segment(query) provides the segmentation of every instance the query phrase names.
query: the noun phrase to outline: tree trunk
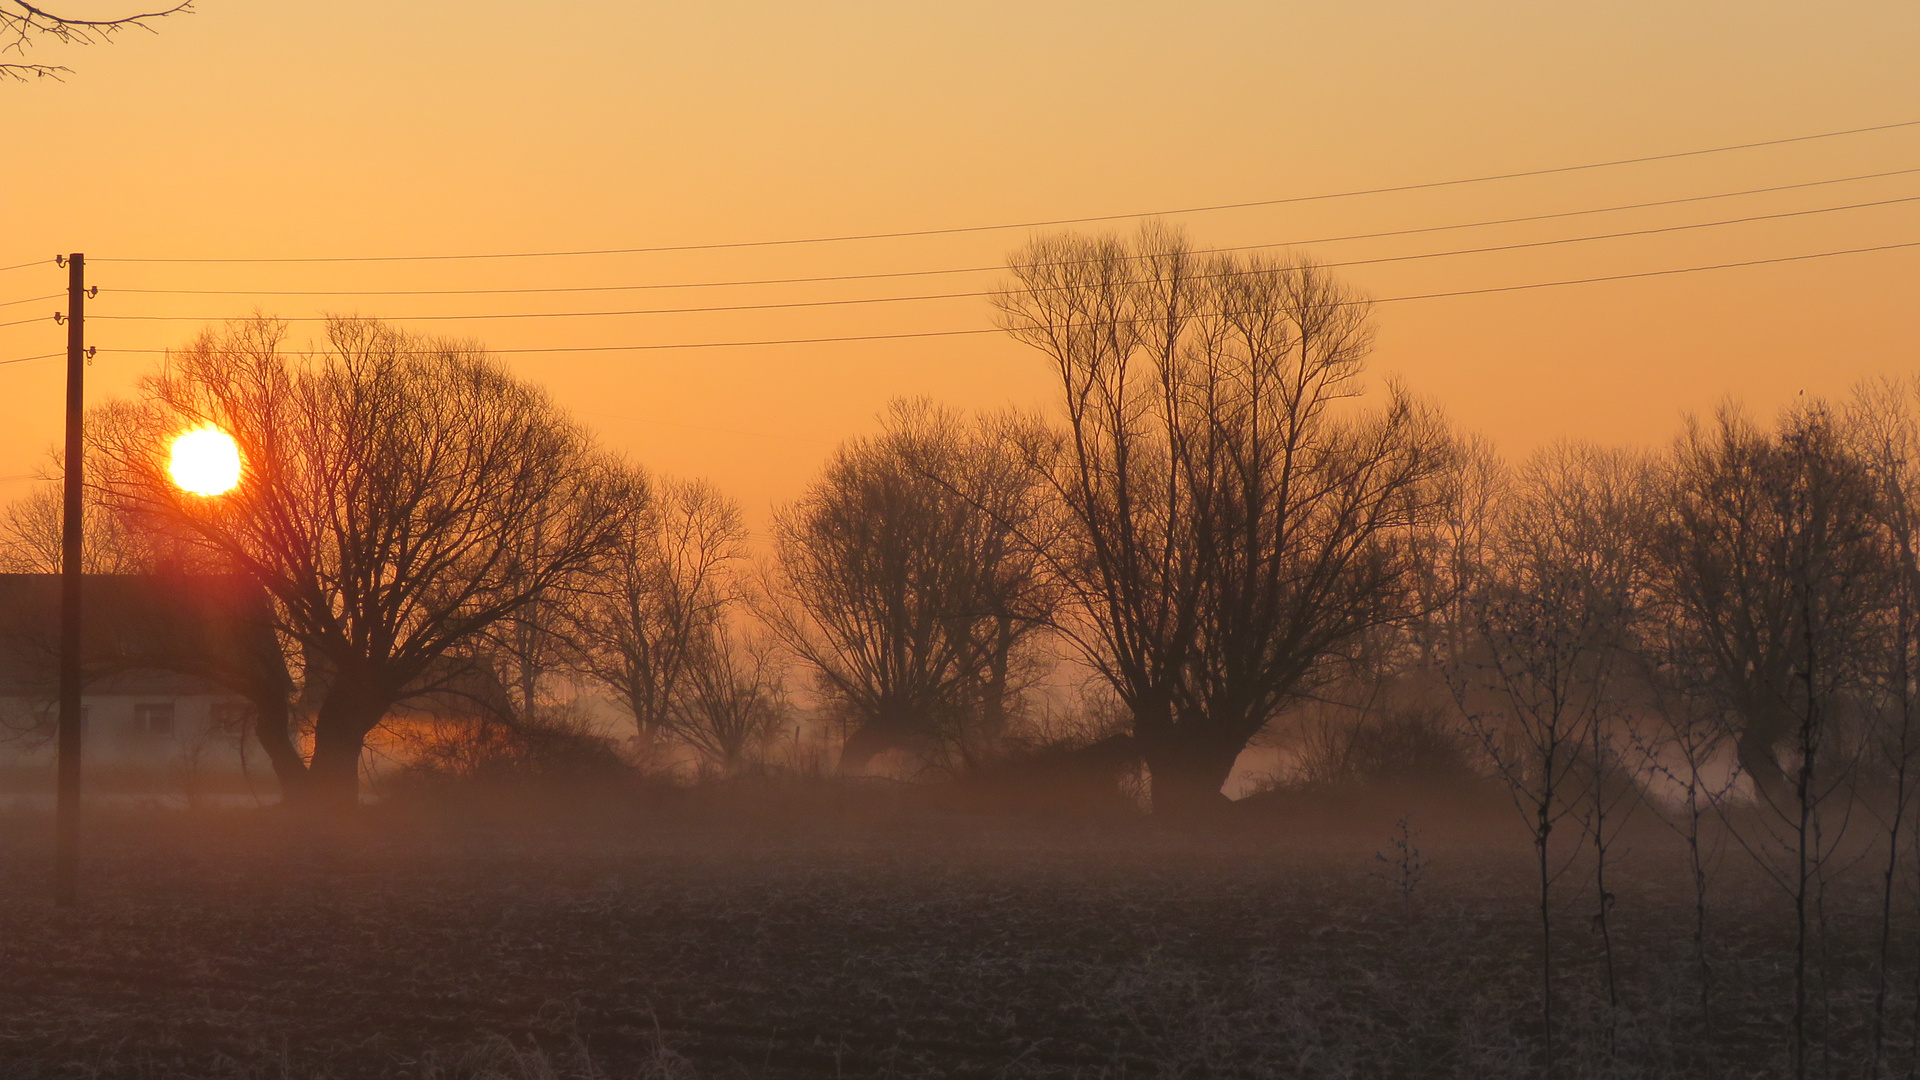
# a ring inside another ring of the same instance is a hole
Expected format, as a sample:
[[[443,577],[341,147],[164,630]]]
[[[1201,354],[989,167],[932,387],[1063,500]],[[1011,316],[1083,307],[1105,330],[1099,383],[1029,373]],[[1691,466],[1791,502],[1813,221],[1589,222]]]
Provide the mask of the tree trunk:
[[[890,725],[882,725],[869,721],[858,728],[848,737],[843,745],[838,768],[839,774],[845,776],[863,774],[876,756],[892,749],[912,749],[909,741],[896,729]]]
[[[315,749],[306,781],[306,802],[317,808],[338,809],[355,807],[358,803],[360,758],[364,745],[364,735],[349,731],[336,729],[332,731],[316,728]]]
[[[314,750],[305,781],[306,793],[312,806],[333,809],[349,809],[358,806],[360,763],[366,736],[383,718],[390,703],[352,686],[349,679],[342,677],[331,687],[316,716]]]
[[[1013,640],[1011,619],[1003,615],[998,618],[994,646],[989,660],[988,677],[984,691],[980,732],[980,743],[989,746],[996,746],[1005,734],[1006,724],[1006,702],[1011,645]]]
[[[285,694],[266,692],[250,696],[254,711],[254,734],[269,760],[281,789],[282,803],[295,804],[302,802],[307,792],[308,769],[292,739],[288,704]]]
[[[1204,733],[1181,727],[1169,727],[1162,735],[1140,741],[1141,754],[1149,770],[1153,813],[1157,817],[1180,822],[1202,822],[1219,817],[1231,803],[1222,790],[1243,747]]]
[[[1749,721],[1737,740],[1735,748],[1739,764],[1754,786],[1756,796],[1779,810],[1791,805],[1794,798],[1793,784],[1777,761],[1775,751],[1781,736],[1771,725]]]

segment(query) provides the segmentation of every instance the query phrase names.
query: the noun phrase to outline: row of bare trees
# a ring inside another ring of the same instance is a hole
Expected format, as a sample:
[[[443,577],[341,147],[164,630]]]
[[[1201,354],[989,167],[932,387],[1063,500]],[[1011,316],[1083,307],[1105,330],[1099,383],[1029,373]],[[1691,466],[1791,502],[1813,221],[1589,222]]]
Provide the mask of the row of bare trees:
[[[173,354],[135,400],[97,409],[90,418],[92,493],[86,563],[92,572],[236,576],[264,593],[282,656],[224,655],[206,673],[255,702],[253,731],[290,800],[339,805],[356,800],[368,737],[397,711],[422,702],[467,696],[482,721],[534,723],[556,672],[594,680],[632,714],[641,736],[670,735],[729,765],[787,718],[782,668],[730,623],[745,535],[738,508],[706,484],[658,480],[603,453],[537,389],[514,378],[474,345],[427,341],[367,320],[335,320],[323,345],[308,353],[288,350],[282,323],[256,319],[209,332]],[[230,433],[244,449],[245,482],[218,499],[183,494],[166,477],[166,451],[174,434],[204,425]],[[7,510],[7,570],[57,569],[58,518],[48,492],[36,492]]]
[[[281,324],[259,319],[203,334],[144,382],[140,396],[93,415],[89,564],[101,571],[235,574],[264,593],[294,686],[259,675],[270,663],[214,673],[260,703],[254,732],[291,799],[352,802],[368,736],[398,708],[489,676],[502,685],[508,723],[535,719],[564,679],[594,684],[629,716],[642,743],[675,742],[731,769],[793,723],[796,695],[843,726],[842,768],[858,771],[886,752],[964,770],[1003,750],[1051,667],[1072,661],[1120,705],[1124,744],[1147,768],[1155,813],[1194,818],[1218,812],[1235,761],[1263,730],[1359,686],[1435,732],[1405,743],[1426,753],[1457,733],[1520,809],[1535,843],[1546,1052],[1554,1054],[1555,887],[1576,864],[1588,869],[1614,1006],[1610,871],[1628,817],[1656,813],[1688,851],[1701,1010],[1711,1008],[1709,868],[1716,836],[1745,848],[1790,901],[1795,926],[1793,1047],[1797,1074],[1823,1036],[1816,995],[1836,858],[1870,848],[1880,872],[1880,969],[1872,1037],[1881,1060],[1900,890],[1918,887],[1915,754],[1920,748],[1920,395],[1911,384],[1874,384],[1843,404],[1803,402],[1766,426],[1727,406],[1657,453],[1558,444],[1511,468],[1391,381],[1371,407],[1360,399],[1373,328],[1366,301],[1309,261],[1205,252],[1152,227],[1131,238],[1055,235],[1017,252],[995,304],[1007,332],[1045,355],[1059,390],[1053,419],[1011,413],[969,418],[927,402],[896,403],[875,433],[845,442],[754,551],[739,507],[707,484],[658,478],[600,451],[551,401],[470,345],[424,340],[370,321],[336,320],[315,350],[288,350]],[[247,461],[241,488],[213,500],[179,493],[163,474],[167,439],[203,424],[234,434]],[[6,556],[23,567],[50,565],[58,547],[56,507],[40,492],[8,511]]]
[[[1920,683],[1913,610],[1920,443],[1920,383],[1873,383],[1839,404],[1803,400],[1766,426],[1731,406],[1689,425],[1665,452],[1613,451],[1578,445],[1553,445],[1513,470],[1483,456],[1466,464],[1446,541],[1457,577],[1444,602],[1404,626],[1410,648],[1390,674],[1413,694],[1443,683],[1489,772],[1505,783],[1531,831],[1537,857],[1543,1020],[1549,1069],[1554,1055],[1554,887],[1576,865],[1584,867],[1604,956],[1608,1009],[1617,1006],[1609,922],[1614,841],[1630,814],[1657,814],[1684,843],[1694,895],[1694,943],[1701,1014],[1711,1012],[1709,869],[1716,840],[1742,848],[1792,909],[1791,1068],[1806,1076],[1814,1049],[1831,1050],[1824,1000],[1835,875],[1867,858],[1878,864],[1878,951],[1870,1052],[1876,1071],[1884,1065],[1892,964],[1904,895],[1920,885],[1914,850],[1915,689]]]
[[[1366,303],[1312,264],[1197,252],[1176,234],[1152,228],[1129,240],[1059,235],[1019,252],[997,305],[1011,334],[1043,351],[1058,373],[1064,426],[1014,414],[970,420],[926,403],[899,404],[876,435],[846,443],[803,497],[775,514],[768,559],[748,574],[740,511],[708,486],[658,481],[603,454],[546,398],[467,344],[427,341],[369,321],[337,320],[314,352],[287,350],[282,325],[261,319],[203,334],[145,382],[140,398],[96,415],[102,568],[180,567],[245,576],[266,593],[313,717],[310,750],[295,744],[284,701],[263,707],[258,734],[288,791],[332,802],[352,799],[366,738],[396,706],[450,688],[488,664],[522,715],[534,711],[552,672],[574,672],[608,689],[645,737],[669,735],[729,762],[747,752],[787,708],[783,663],[798,661],[822,710],[845,722],[844,766],[857,768],[889,749],[965,767],[996,748],[1036,679],[1057,654],[1074,653],[1121,701],[1160,813],[1209,812],[1240,752],[1277,712],[1337,675],[1358,640],[1423,612],[1436,594],[1422,568],[1455,490],[1457,445],[1434,412],[1394,385],[1377,411],[1356,404],[1372,327]],[[165,478],[162,458],[171,434],[208,424],[234,435],[248,463],[242,487],[214,500],[179,493]],[[15,508],[15,537],[26,549],[51,546],[44,504]]]
[[[1155,813],[1199,817],[1225,804],[1222,788],[1242,751],[1275,715],[1341,674],[1364,638],[1425,612],[1437,594],[1423,568],[1458,488],[1459,445],[1433,410],[1392,385],[1376,411],[1356,403],[1372,335],[1367,303],[1308,261],[1250,259],[1193,250],[1178,234],[1152,227],[1132,239],[1061,236],[1039,240],[1013,257],[1009,285],[994,297],[1006,330],[1046,355],[1059,379],[1061,425],[1011,414],[969,422],[925,403],[896,406],[879,435],[846,443],[805,496],[777,516],[760,611],[771,631],[814,677],[821,699],[849,723],[842,765],[856,768],[890,748],[968,766],[996,748],[1012,710],[1050,658],[1068,657],[1093,673],[1125,711],[1125,737],[1148,770]]]
[[[846,721],[849,765],[894,748],[964,764],[991,750],[1045,667],[1063,655],[1085,664],[1121,703],[1162,812],[1215,807],[1237,756],[1272,719],[1380,657],[1451,676],[1469,713],[1504,717],[1485,745],[1495,765],[1514,751],[1512,732],[1538,729],[1555,764],[1535,779],[1555,785],[1606,701],[1694,716],[1707,696],[1737,721],[1737,762],[1770,804],[1788,807],[1832,728],[1868,679],[1882,697],[1903,693],[1876,636],[1909,617],[1885,606],[1913,583],[1888,569],[1909,483],[1911,427],[1891,391],[1838,415],[1810,406],[1773,433],[1726,413],[1661,458],[1563,447],[1510,474],[1396,384],[1371,408],[1359,400],[1372,326],[1365,301],[1311,263],[1196,251],[1176,234],[1151,228],[1130,239],[1056,235],[1018,252],[996,303],[1008,332],[1044,354],[1058,378],[1058,421],[1010,414],[969,419],[927,403],[897,404],[876,434],[845,443],[802,497],[776,512],[766,549],[751,559],[740,508],[706,484],[655,478],[602,452],[547,399],[469,345],[428,341],[368,321],[338,320],[315,351],[289,351],[280,324],[257,320],[210,332],[173,355],[136,400],[97,412],[93,565],[113,571],[168,565],[246,575],[269,594],[298,677],[322,687],[312,749],[303,757],[265,716],[261,740],[292,777],[344,791],[367,734],[393,706],[459,674],[459,660],[485,655],[524,714],[556,673],[590,678],[630,713],[638,732],[686,739],[727,760],[745,753],[787,698],[782,666],[797,662],[822,708]],[[162,473],[169,435],[205,423],[235,434],[249,463],[242,488],[215,500],[179,494]],[[54,548],[44,494],[11,510],[14,552]],[[1539,828],[1558,800],[1543,789],[1533,815]]]

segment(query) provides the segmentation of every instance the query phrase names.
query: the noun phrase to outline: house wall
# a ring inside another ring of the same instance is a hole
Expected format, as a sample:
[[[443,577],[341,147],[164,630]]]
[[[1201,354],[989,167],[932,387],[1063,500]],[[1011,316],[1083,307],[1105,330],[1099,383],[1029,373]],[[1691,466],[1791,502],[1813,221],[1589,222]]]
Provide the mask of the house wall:
[[[251,791],[271,784],[270,772],[257,749],[243,755],[241,711],[249,707],[244,698],[228,694],[88,694],[83,697],[82,772],[84,786],[91,791],[193,796],[198,791],[213,793]],[[50,701],[0,696],[0,792],[36,792],[51,787],[56,752],[56,709]],[[155,731],[141,706],[172,705],[171,730]]]

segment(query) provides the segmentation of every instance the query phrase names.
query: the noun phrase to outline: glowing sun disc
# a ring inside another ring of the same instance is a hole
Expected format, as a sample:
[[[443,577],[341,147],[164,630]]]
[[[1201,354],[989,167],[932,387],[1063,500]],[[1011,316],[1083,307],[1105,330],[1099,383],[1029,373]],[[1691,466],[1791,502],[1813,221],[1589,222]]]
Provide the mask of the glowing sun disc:
[[[186,492],[207,497],[223,494],[236,487],[241,477],[242,463],[238,445],[232,437],[223,431],[208,427],[187,432],[177,437],[172,444],[169,473],[174,483]]]

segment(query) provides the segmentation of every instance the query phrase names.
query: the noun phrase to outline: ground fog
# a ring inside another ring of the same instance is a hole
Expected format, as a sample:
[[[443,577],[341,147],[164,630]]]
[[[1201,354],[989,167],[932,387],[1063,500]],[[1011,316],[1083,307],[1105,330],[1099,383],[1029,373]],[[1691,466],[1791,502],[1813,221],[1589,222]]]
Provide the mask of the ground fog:
[[[1137,820],[1033,821],[942,813],[879,794],[833,812],[764,806],[732,815],[619,802],[568,814],[385,807],[323,834],[267,811],[120,813],[91,821],[82,907],[60,911],[48,901],[49,821],[21,811],[0,830],[0,1077],[1151,1077],[1540,1076],[1539,914],[1529,901],[1532,855],[1522,830],[1491,816],[1409,822],[1418,857],[1411,881],[1386,828],[1271,819],[1195,834]],[[1773,1076],[1786,1068],[1792,915],[1779,892],[1729,861],[1715,881],[1711,992],[1703,1008],[1691,939],[1693,894],[1656,825],[1626,837],[1612,912],[1619,1004],[1609,1009],[1589,896],[1570,873],[1557,900],[1557,1073],[1565,1076]],[[1873,922],[1865,890],[1834,885],[1818,992],[1816,1075],[1861,1075]],[[1889,1012],[1910,1016],[1913,1002],[1899,990]]]

